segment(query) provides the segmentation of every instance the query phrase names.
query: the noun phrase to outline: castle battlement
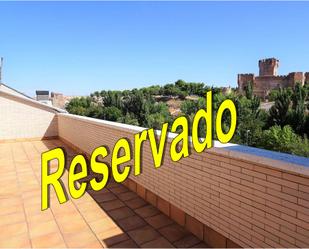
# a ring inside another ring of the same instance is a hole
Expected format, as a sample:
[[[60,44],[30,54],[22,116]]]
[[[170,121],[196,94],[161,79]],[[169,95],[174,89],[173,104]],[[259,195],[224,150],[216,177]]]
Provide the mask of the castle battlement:
[[[253,88],[253,93],[259,97],[266,98],[268,94],[271,90],[280,88],[281,87],[294,87],[298,83],[302,84],[309,83],[309,72],[303,73],[305,72],[291,72],[286,75],[278,75],[279,60],[275,58],[267,58],[259,60],[258,64],[259,68],[259,74],[260,75],[256,76],[252,73],[238,74],[238,87],[240,92],[243,92],[245,88],[248,84],[248,82],[252,82],[254,87]]]
[[[285,79],[289,77],[289,75],[277,75],[273,76],[257,76],[254,78],[258,78],[271,79]]]

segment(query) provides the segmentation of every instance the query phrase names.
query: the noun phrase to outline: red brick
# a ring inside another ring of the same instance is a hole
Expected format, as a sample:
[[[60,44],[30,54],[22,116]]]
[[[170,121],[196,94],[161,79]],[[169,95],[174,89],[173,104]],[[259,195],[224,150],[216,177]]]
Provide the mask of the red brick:
[[[229,248],[241,248],[238,244],[229,239],[227,239],[227,243],[226,247]]]
[[[183,226],[185,225],[185,215],[184,211],[183,211],[177,207],[171,204],[170,207],[170,217],[179,224]]]
[[[254,170],[264,174],[273,176],[281,178],[282,174],[282,172],[278,170],[271,169],[263,166],[259,166],[255,165],[254,168]]]
[[[297,190],[298,188],[298,184],[289,180],[285,180],[281,178],[271,176],[267,175],[267,181],[268,181],[284,186],[292,188]]]
[[[137,191],[137,185],[133,180],[129,179],[129,184],[128,185],[129,189],[135,192]]]
[[[158,196],[157,203],[157,208],[166,215],[169,216],[170,216],[170,206],[169,202],[166,201]]]
[[[309,179],[306,177],[297,176],[292,174],[287,173],[283,173],[283,179],[288,179],[286,180],[292,181],[296,183],[299,183],[304,185],[309,186]]]
[[[203,240],[203,224],[199,221],[193,217],[189,215],[186,214],[185,223],[186,223],[185,225],[186,229],[187,229],[192,233],[202,240]]]
[[[309,186],[301,185],[300,183],[299,188],[300,192],[301,191],[309,194]]]
[[[136,191],[138,195],[144,199],[146,199],[146,189],[142,186],[138,184],[137,185],[137,191]]]
[[[157,206],[157,195],[152,192],[148,190],[146,190],[146,201],[147,201],[154,206]]]
[[[204,228],[204,241],[209,245],[212,247],[219,248],[226,248],[227,246],[227,241],[226,237],[217,232],[211,228],[205,225]]]

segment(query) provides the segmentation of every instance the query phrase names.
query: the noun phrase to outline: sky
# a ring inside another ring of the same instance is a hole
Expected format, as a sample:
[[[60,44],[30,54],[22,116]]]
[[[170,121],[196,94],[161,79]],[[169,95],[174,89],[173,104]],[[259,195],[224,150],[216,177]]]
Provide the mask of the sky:
[[[309,2],[0,2],[0,56],[4,56],[3,82],[33,97],[35,90],[48,90],[63,93],[67,95],[86,95],[97,90],[129,89],[158,84],[172,83],[179,79],[191,82],[203,82],[209,85],[220,86],[237,86],[237,73],[258,73],[258,59],[274,57],[280,60],[279,75],[295,71],[309,71]]]

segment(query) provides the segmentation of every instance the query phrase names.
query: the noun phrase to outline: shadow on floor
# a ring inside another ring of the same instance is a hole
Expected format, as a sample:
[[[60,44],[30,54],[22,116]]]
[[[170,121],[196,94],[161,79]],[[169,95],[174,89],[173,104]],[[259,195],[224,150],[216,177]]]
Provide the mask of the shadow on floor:
[[[156,248],[166,248],[170,247],[187,248],[194,247],[205,248],[209,247],[205,243],[176,223],[160,211],[123,185],[110,180],[106,187],[100,191],[95,191],[90,188],[87,189],[87,193],[94,199],[103,212],[105,212],[114,222],[118,226],[118,230],[113,233],[109,231],[111,234],[109,237],[99,238],[101,242],[105,247],[118,248],[135,248],[139,247]],[[62,147],[66,152],[67,164],[66,162],[67,170],[72,159],[77,153],[71,148],[58,140],[47,140],[43,143],[49,148]],[[96,176],[100,181],[100,176],[89,172],[89,176],[81,181],[88,182]],[[80,167],[76,167],[78,173],[81,170]],[[83,197],[80,198],[81,202]]]

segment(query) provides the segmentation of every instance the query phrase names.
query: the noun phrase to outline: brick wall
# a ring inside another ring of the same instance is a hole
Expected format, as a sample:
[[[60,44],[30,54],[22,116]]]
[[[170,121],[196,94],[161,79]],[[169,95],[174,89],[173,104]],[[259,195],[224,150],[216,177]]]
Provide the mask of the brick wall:
[[[50,137],[57,136],[58,132],[56,112],[51,110],[47,107],[45,107],[40,104],[33,103],[30,101],[14,95],[4,93],[0,93],[0,115],[1,119],[0,126],[0,141],[7,140],[15,139],[38,138]]]
[[[307,167],[289,164],[284,162],[232,151],[227,148],[214,148],[198,154],[194,153],[176,163],[172,162],[169,157],[169,143],[167,146],[163,165],[158,169],[154,169],[149,143],[145,142],[143,147],[142,174],[137,177],[130,175],[130,181],[126,183],[129,187],[178,222],[214,247],[234,247],[238,245],[242,247],[309,247],[309,171]],[[132,136],[143,128],[124,125],[65,114],[58,114],[59,136],[65,141],[90,154],[95,147],[106,144],[111,150],[117,140],[122,137],[134,138]]]

